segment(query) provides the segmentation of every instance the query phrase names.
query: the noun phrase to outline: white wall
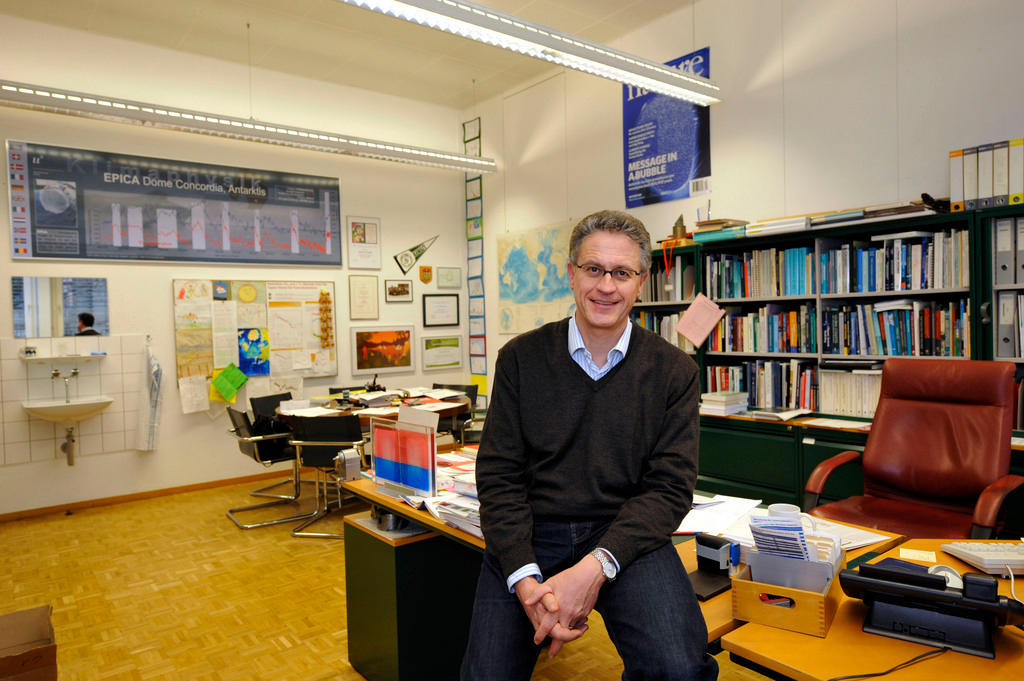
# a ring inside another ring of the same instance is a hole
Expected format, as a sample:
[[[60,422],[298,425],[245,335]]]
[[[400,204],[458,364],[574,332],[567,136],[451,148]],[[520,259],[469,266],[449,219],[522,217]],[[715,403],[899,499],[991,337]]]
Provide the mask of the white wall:
[[[1013,85],[1024,62],[1024,42],[1017,37],[1024,22],[1024,3],[1011,0],[698,0],[691,6],[614,42],[613,46],[662,63],[709,44],[711,76],[722,88],[723,102],[711,108],[712,216],[751,220],[915,199],[923,192],[948,197],[948,150],[1024,135],[1024,91]],[[580,218],[600,208],[623,208],[621,85],[569,71],[553,71],[547,77],[471,108],[464,117],[481,116],[483,153],[503,160],[499,173],[484,178],[485,276],[490,371],[498,349],[509,337],[498,335],[496,235]],[[655,240],[667,237],[680,213],[691,226],[707,196],[635,208],[632,213],[644,221]],[[530,135],[539,122],[543,138]]]
[[[264,470],[240,454],[227,433],[227,418],[181,413],[175,376],[171,280],[181,277],[280,280],[332,280],[335,284],[339,376],[306,381],[306,394],[321,394],[328,386],[364,383],[368,376],[351,377],[349,364],[348,274],[377,274],[382,287],[384,278],[412,279],[415,303],[385,304],[381,294],[379,322],[357,322],[361,326],[414,323],[416,340],[422,333],[420,295],[436,291],[436,283],[421,284],[417,268],[403,276],[391,256],[436,234],[439,238],[417,264],[465,267],[464,178],[461,173],[144,128],[0,107],[0,136],[10,139],[155,157],[337,177],[341,187],[341,215],[379,216],[383,228],[382,265],[380,272],[342,268],[203,264],[161,262],[15,261],[10,258],[9,229],[0,229],[0,301],[10,301],[10,276],[64,276],[107,277],[112,335],[151,334],[153,348],[165,371],[157,449],[151,452],[121,451],[85,452],[71,468],[57,456],[23,463],[24,446],[12,447],[12,464],[0,467],[0,513],[134,493],[258,473]],[[4,78],[243,116],[249,116],[248,71],[241,66],[11,18],[4,17]],[[458,111],[263,71],[254,73],[253,116],[260,119],[456,151],[461,141],[461,120]],[[468,383],[468,366],[463,371],[395,374],[381,381],[389,385],[429,385],[432,381]],[[11,304],[0,305],[0,339],[13,337]],[[460,292],[462,327],[429,331],[466,334],[466,287]],[[0,213],[10,215],[5,172]],[[25,428],[2,423],[9,438],[18,437]],[[5,409],[5,418],[16,419],[21,410]]]

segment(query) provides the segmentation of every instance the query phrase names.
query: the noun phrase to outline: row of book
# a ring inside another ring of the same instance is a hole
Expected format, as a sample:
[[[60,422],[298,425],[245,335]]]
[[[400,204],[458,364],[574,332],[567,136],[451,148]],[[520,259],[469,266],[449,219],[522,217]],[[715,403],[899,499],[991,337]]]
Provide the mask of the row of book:
[[[781,361],[757,359],[740,363],[736,365],[708,366],[706,370],[706,384],[709,392],[739,392],[745,394],[748,408],[770,409],[779,407],[808,409],[812,411],[819,411],[818,388],[818,368],[813,361],[793,359]]]
[[[634,309],[633,316],[638,325],[659,335],[670,343],[689,353],[697,352],[692,342],[675,329],[679,321],[680,313],[660,314],[654,312]]]
[[[980,209],[999,206],[1024,204],[1024,138],[1015,138],[949,151],[950,207],[953,212]]]
[[[705,290],[708,296],[715,299],[748,298],[765,298],[779,296],[812,295],[815,289],[814,262],[814,249],[807,247],[784,249],[772,248],[748,251],[739,254],[725,253],[709,253],[704,256]]]
[[[871,236],[871,241],[857,241],[835,244],[824,241],[820,244],[821,294],[833,294],[956,288],[969,286],[970,254],[968,229],[941,232],[920,231]]]
[[[882,369],[875,368],[854,369],[850,371],[834,369],[818,368],[818,379],[819,411],[823,413],[868,418],[873,417],[880,393]]]
[[[873,304],[851,304],[827,307],[822,310],[822,354],[835,355],[902,356],[942,356],[969,357],[971,352],[970,319],[970,300],[963,297],[948,302],[899,299],[877,302]]]
[[[715,352],[746,352],[817,353],[817,313],[814,304],[803,304],[787,309],[784,305],[771,303],[763,306],[755,311],[744,313],[739,308],[729,307],[709,336],[707,350]]]
[[[740,393],[745,395],[748,409],[768,409],[772,408],[807,409],[816,412],[848,416],[872,418],[878,401],[881,384],[881,368],[870,366],[860,369],[847,370],[820,368],[811,361],[794,359],[787,362],[764,360],[751,361],[736,365],[706,367],[708,391],[720,391],[726,394]],[[702,404],[714,402],[705,395],[702,399]],[[712,408],[702,413],[718,413]]]
[[[684,265],[682,256],[678,254],[670,257],[668,272],[664,267],[652,267],[650,275],[641,290],[639,302],[644,303],[669,302],[680,302],[692,300],[694,295],[695,275],[693,264]]]

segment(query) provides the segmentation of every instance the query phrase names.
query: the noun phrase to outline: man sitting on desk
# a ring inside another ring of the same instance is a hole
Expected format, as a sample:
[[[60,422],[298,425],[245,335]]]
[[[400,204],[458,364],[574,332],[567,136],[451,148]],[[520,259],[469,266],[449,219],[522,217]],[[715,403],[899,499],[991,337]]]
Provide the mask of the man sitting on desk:
[[[658,336],[629,322],[629,312],[647,278],[651,260],[650,237],[640,221],[622,212],[602,211],[584,218],[571,233],[568,273],[576,304],[574,316],[518,336],[499,351],[490,407],[480,445],[476,469],[483,531],[487,547],[477,587],[468,647],[462,665],[462,681],[524,680],[530,678],[543,640],[551,637],[550,655],[584,634],[588,615],[596,606],[624,663],[623,679],[714,679],[718,664],[706,651],[707,630],[688,578],[670,539],[691,504],[697,469],[699,373],[693,360]]]

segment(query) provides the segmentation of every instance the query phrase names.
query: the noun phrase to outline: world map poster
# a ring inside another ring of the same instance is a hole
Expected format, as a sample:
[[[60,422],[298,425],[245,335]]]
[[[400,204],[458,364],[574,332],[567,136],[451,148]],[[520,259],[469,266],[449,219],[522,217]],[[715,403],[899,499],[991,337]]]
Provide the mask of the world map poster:
[[[499,269],[499,331],[503,334],[518,334],[568,316],[574,310],[574,300],[567,269],[572,222],[566,222],[525,231],[499,235],[497,240]]]

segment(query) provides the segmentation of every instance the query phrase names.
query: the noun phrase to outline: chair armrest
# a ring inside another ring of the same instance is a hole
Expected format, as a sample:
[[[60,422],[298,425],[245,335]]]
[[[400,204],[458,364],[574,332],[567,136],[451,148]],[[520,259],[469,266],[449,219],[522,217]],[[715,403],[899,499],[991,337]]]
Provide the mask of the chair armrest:
[[[366,440],[352,441],[335,441],[317,440],[313,441],[289,440],[289,444],[293,446],[305,447],[324,446],[349,447],[361,447],[366,444]]]
[[[251,436],[245,437],[238,435],[236,429],[230,429],[228,432],[232,434],[237,439],[244,442],[254,443],[285,438],[292,435],[288,432],[271,434],[269,435]]]
[[[819,463],[812,471],[805,485],[805,491],[802,511],[807,512],[819,505],[819,499],[828,478],[836,469],[845,464],[858,460],[861,456],[861,452],[851,450],[839,453]]]
[[[1010,493],[1024,485],[1024,476],[1014,475],[1006,475],[989,485],[983,490],[976,503],[973,518],[973,525],[978,528],[985,528],[994,533],[1002,505]],[[972,535],[974,531],[972,527]]]

